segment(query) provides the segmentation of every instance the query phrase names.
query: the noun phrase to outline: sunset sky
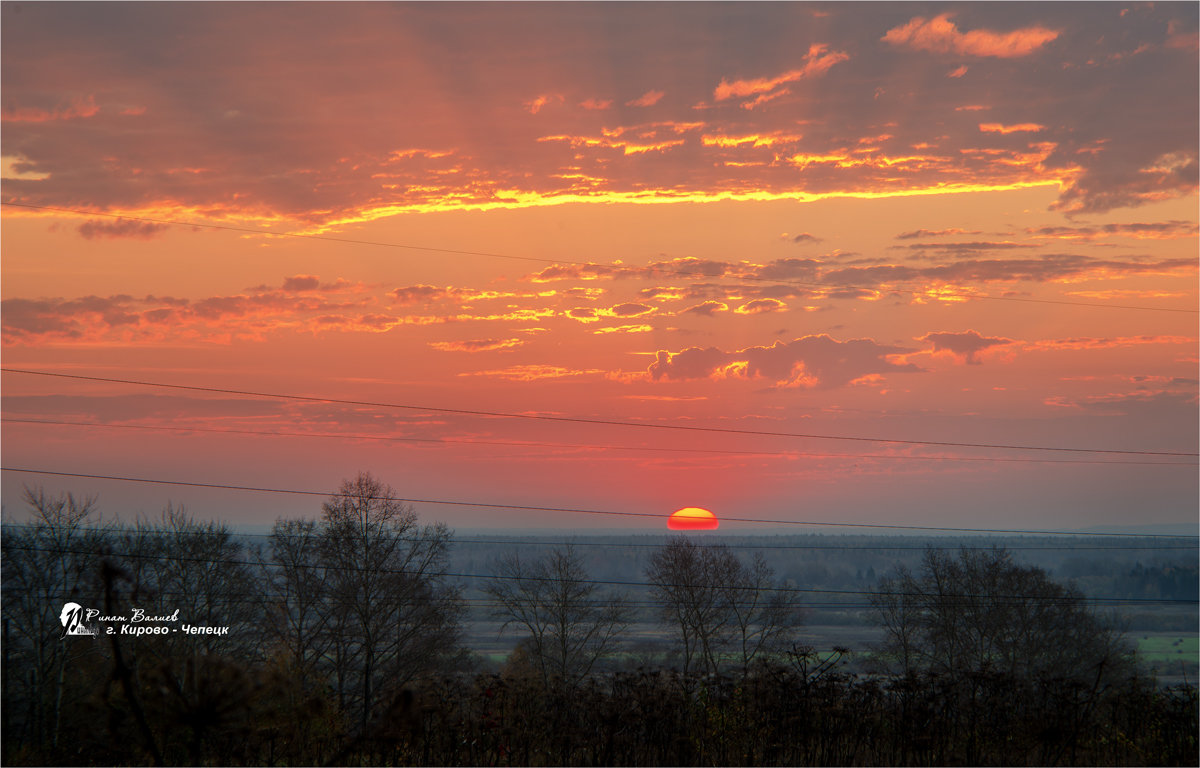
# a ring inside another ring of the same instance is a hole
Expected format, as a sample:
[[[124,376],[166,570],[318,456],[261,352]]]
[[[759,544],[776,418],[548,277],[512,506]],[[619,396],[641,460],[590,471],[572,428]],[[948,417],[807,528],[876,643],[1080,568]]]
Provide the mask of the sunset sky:
[[[4,372],[2,382],[4,467],[325,492],[364,469],[413,498],[634,512],[662,519],[417,504],[421,517],[461,528],[662,528],[674,509],[700,505],[725,518],[1037,529],[1195,522],[1198,502],[1197,3],[742,4],[2,3],[2,347],[4,368],[318,398],[293,400]],[[248,525],[319,513],[320,498],[8,473],[3,474],[4,519],[21,519],[23,484],[97,495],[106,517],[153,515],[170,499],[198,517]],[[578,421],[482,416],[453,410],[562,417]]]

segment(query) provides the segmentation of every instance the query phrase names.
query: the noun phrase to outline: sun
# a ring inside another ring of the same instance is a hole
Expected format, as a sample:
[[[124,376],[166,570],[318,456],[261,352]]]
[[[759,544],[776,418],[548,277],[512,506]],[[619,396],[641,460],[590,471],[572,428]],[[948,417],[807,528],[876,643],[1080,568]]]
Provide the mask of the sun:
[[[715,515],[709,510],[697,507],[684,507],[672,513],[668,519],[668,528],[675,530],[710,530],[718,528],[719,522]]]

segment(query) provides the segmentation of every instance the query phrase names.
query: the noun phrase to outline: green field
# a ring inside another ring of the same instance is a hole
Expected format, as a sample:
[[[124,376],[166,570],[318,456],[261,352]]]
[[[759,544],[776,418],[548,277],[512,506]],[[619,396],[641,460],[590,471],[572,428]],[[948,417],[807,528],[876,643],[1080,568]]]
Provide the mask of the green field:
[[[1138,652],[1145,661],[1152,662],[1167,662],[1179,660],[1190,661],[1195,661],[1200,654],[1200,637],[1171,634],[1137,636]]]

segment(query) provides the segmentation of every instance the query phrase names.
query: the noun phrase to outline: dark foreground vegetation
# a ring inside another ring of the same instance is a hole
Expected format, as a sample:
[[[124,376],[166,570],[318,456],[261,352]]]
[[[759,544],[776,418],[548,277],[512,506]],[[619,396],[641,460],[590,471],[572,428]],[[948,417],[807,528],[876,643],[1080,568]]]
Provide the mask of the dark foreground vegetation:
[[[318,520],[281,520],[265,543],[249,545],[221,526],[196,521],[169,507],[160,520],[124,527],[100,524],[93,500],[28,491],[33,524],[3,528],[3,762],[8,765],[1197,765],[1198,706],[1194,686],[1161,687],[1142,673],[1132,651],[1110,622],[1093,613],[1077,589],[1054,581],[1038,568],[1016,566],[1004,550],[927,551],[919,565],[896,568],[880,580],[871,600],[884,639],[871,653],[871,673],[847,674],[845,648],[821,654],[798,643],[799,591],[783,586],[763,557],[744,559],[724,548],[677,538],[653,552],[642,575],[654,600],[635,602],[592,579],[572,547],[521,560],[515,552],[492,563],[492,579],[479,589],[492,613],[524,638],[500,672],[485,673],[464,646],[461,627],[469,599],[446,571],[452,536],[443,526],[421,526],[392,490],[363,474],[329,497]],[[670,664],[623,670],[612,662],[637,611],[649,612],[671,642]]]

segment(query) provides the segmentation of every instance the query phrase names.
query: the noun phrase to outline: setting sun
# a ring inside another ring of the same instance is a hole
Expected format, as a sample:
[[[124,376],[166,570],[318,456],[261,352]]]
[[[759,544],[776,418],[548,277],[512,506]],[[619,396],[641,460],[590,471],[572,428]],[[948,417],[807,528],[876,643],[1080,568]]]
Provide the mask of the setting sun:
[[[668,527],[673,530],[707,530],[718,529],[719,521],[711,511],[696,507],[685,507],[674,512],[668,519]]]

